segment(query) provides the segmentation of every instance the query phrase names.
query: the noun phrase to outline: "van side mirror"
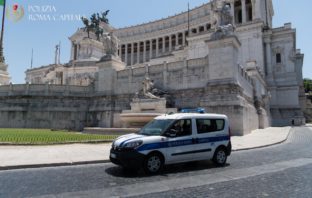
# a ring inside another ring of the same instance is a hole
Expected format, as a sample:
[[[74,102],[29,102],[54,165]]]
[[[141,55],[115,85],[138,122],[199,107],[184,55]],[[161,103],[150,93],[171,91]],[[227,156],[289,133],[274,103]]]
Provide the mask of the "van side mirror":
[[[173,129],[171,129],[165,133],[165,135],[172,138],[177,136],[177,130]]]

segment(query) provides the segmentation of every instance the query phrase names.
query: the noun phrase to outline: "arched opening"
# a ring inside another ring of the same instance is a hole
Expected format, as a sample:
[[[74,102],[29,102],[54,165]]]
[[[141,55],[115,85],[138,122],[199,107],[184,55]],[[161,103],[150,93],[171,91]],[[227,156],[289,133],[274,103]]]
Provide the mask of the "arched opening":
[[[253,12],[251,0],[246,0],[246,14],[247,16],[246,17],[247,21],[252,21],[253,19]]]
[[[165,52],[168,52],[169,50],[170,41],[169,36],[166,36],[165,39]]]
[[[242,23],[242,5],[240,0],[236,0],[234,4],[234,9],[235,15],[234,13],[235,17],[235,23],[240,24],[238,23]]]
[[[200,33],[204,32],[205,28],[204,30],[204,26],[200,26],[199,29],[199,33]]]
[[[211,24],[207,24],[206,27],[207,30],[209,31],[211,28]]]
[[[198,29],[194,28],[191,30],[192,34],[197,34],[197,30]]]
[[[176,35],[172,35],[171,38],[171,43],[173,50],[177,44],[176,41]]]

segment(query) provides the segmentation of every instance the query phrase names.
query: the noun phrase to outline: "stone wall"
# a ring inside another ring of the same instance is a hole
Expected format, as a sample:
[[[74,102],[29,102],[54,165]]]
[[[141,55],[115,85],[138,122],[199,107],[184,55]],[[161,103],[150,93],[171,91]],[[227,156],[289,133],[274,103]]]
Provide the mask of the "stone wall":
[[[0,127],[5,128],[46,128],[57,129],[80,130],[86,125],[86,118],[89,106],[90,91],[89,87],[67,86],[45,85],[34,85],[27,84],[23,85],[14,85],[0,86]]]
[[[180,61],[169,63],[165,63],[157,65],[141,67],[137,68],[130,68],[123,70],[117,72],[116,84],[114,89],[116,94],[122,94],[127,93],[132,94],[139,90],[142,86],[142,82],[147,74],[155,82],[155,86],[163,89],[170,90],[175,90],[193,88],[204,87],[207,82],[208,71],[208,67],[209,63],[207,58],[199,59]]]

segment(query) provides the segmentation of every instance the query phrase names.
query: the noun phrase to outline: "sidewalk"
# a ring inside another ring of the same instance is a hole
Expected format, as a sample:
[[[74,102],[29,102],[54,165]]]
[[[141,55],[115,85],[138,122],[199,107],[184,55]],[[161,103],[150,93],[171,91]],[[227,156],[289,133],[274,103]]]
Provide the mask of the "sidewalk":
[[[109,153],[111,144],[72,144],[70,145],[40,146],[0,146],[0,170],[26,168],[59,166],[72,165],[85,164],[109,162]],[[270,128],[254,131],[248,135],[240,137],[232,137],[232,143],[233,151],[237,151],[263,147],[280,143],[287,140],[291,127],[283,127],[281,128]]]

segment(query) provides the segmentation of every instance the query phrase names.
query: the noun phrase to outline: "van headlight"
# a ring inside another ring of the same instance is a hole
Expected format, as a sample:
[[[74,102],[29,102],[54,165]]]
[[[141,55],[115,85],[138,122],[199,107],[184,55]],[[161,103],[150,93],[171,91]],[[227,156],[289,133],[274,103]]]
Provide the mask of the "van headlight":
[[[124,145],[124,148],[130,149],[134,149],[142,145],[143,143],[143,141],[139,140],[141,141],[135,141],[127,143]]]

